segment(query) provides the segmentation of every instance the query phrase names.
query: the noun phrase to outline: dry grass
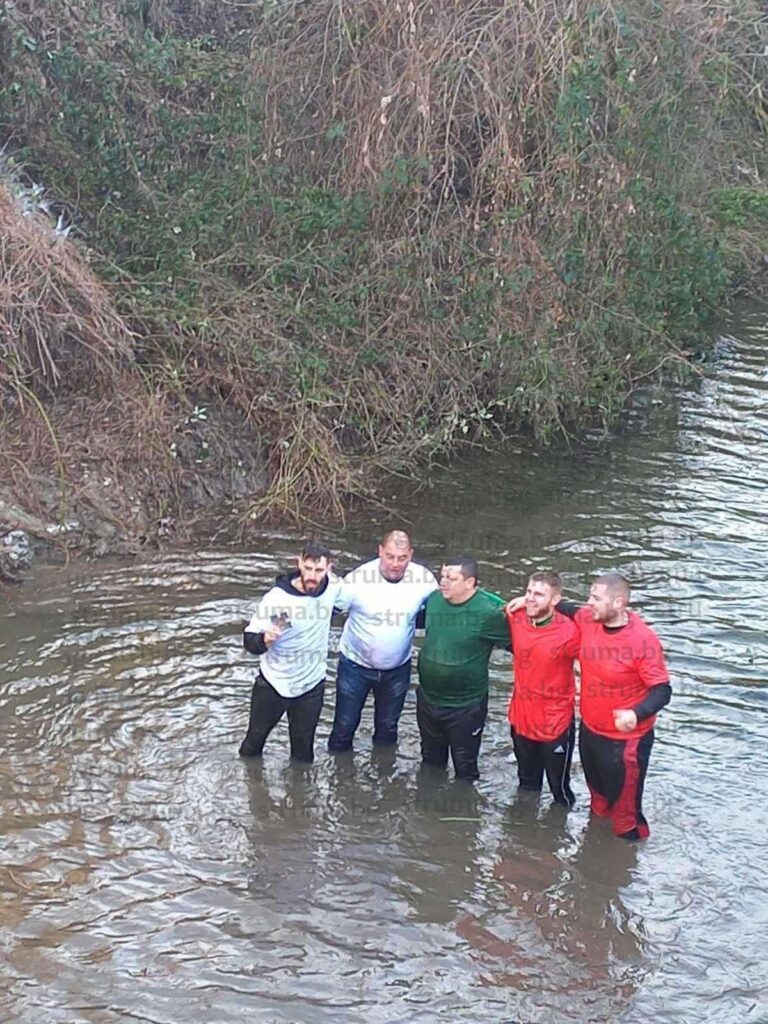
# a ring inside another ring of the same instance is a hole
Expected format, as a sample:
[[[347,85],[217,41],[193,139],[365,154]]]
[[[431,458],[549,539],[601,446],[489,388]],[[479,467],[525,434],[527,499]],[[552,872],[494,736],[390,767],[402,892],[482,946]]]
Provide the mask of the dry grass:
[[[63,521],[70,512],[86,503],[130,534],[145,522],[146,512],[179,483],[172,478],[178,475],[167,450],[174,422],[169,399],[158,399],[150,393],[133,359],[133,336],[106,288],[89,266],[81,247],[54,232],[46,216],[28,211],[11,184],[0,184],[0,423],[2,427],[3,489],[19,497],[26,508],[45,518]]]
[[[720,281],[708,272],[707,194],[716,183],[763,180],[766,124],[765,70],[768,18],[758,0],[735,4],[518,0],[321,0],[254,5],[208,0],[136,0],[131,18],[107,0],[16,0],[12,23],[36,40],[34,52],[20,53],[31,99],[15,125],[17,141],[35,151],[92,238],[110,240],[102,264],[120,275],[118,306],[137,334],[143,377],[130,367],[132,337],[111,299],[74,246],[56,241],[0,192],[0,215],[5,218],[0,314],[8,326],[0,384],[16,391],[14,410],[38,422],[38,449],[51,432],[24,389],[44,400],[50,425],[74,431],[75,412],[49,402],[95,389],[99,444],[117,446],[113,474],[126,474],[129,456],[145,461],[140,415],[110,413],[109,380],[127,371],[137,409],[144,388],[155,408],[150,447],[160,468],[151,489],[169,506],[178,499],[180,470],[167,460],[178,418],[196,403],[225,406],[265,441],[271,486],[252,511],[257,515],[342,515],[348,497],[369,494],[379,472],[412,468],[465,437],[521,425],[546,440],[600,415],[608,422],[634,387],[683,358],[684,331],[697,330]],[[106,202],[98,166],[79,137],[80,121],[64,134],[59,81],[40,54],[65,49],[78,68],[69,100],[104,118],[96,134],[121,171]],[[160,274],[168,239],[159,230],[187,213],[177,244],[196,255]],[[107,230],[112,209],[135,233],[115,239]],[[367,203],[364,224],[350,227],[349,209],[359,198]],[[203,204],[224,179],[232,185],[213,212]],[[189,181],[203,175],[203,198],[186,207]],[[185,134],[185,125],[201,110],[214,126]],[[80,171],[91,173],[103,191],[82,196]],[[153,59],[135,73],[130,58],[146,46]],[[114,90],[106,111],[96,69]],[[217,234],[214,213],[230,216],[231,230]],[[670,213],[659,200],[669,193],[679,206]],[[152,161],[162,143],[167,167]],[[244,96],[250,118],[234,106]]]
[[[132,357],[132,334],[117,311],[106,287],[89,268],[78,248],[66,238],[55,235],[46,216],[25,211],[11,187],[0,182],[0,353],[0,387],[52,396],[64,388],[82,390],[107,386],[118,365]]]

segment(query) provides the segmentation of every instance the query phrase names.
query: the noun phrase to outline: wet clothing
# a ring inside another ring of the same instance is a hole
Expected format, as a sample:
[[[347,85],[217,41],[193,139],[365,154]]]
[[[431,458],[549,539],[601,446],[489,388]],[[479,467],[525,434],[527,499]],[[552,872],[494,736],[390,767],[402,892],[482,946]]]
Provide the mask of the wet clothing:
[[[514,726],[516,734],[534,740],[549,742],[557,740],[569,727],[574,717],[575,692],[574,661],[579,649],[579,630],[572,620],[556,611],[548,622],[542,625],[534,624],[522,609],[507,616],[511,635],[514,661],[514,687],[508,710],[509,724]]]
[[[628,621],[624,626],[612,627],[593,621],[591,608],[585,606],[574,614],[580,629],[581,699],[580,755],[590,793],[592,813],[610,817],[614,833],[628,839],[645,839],[651,833],[642,810],[643,788],[653,742],[656,713],[670,700],[671,692],[663,651],[658,636],[633,612],[628,612]],[[633,710],[639,719],[636,728],[629,732],[621,732],[614,726],[613,711]]]
[[[639,719],[636,729],[629,733],[622,733],[614,727],[613,710],[642,708],[652,687],[669,685],[669,677],[660,641],[648,625],[634,612],[628,612],[628,623],[620,627],[606,627],[602,623],[593,621],[591,609],[586,607],[578,611],[575,619],[581,634],[579,657],[581,668],[581,717],[591,730],[602,735],[623,741],[638,737],[651,730],[655,722],[655,713]]]
[[[248,732],[240,747],[239,754],[243,757],[261,756],[266,739],[283,715],[287,713],[291,758],[311,764],[314,758],[314,736],[323,704],[325,683],[324,679],[298,697],[285,698],[259,673],[252,689]]]
[[[594,732],[582,720],[579,738],[580,757],[591,796],[591,810],[596,815],[610,817],[614,834],[630,840],[646,839],[651,831],[642,810],[644,784],[654,737],[652,729],[627,740],[617,740]]]
[[[575,802],[570,783],[570,772],[575,740],[575,693],[574,660],[579,648],[579,630],[573,621],[556,610],[547,622],[539,624],[531,621],[524,610],[520,610],[506,616],[511,633],[514,663],[514,685],[508,711],[512,740],[518,767],[518,778],[520,788],[541,791],[544,773],[555,801],[569,807]]]
[[[483,731],[487,715],[488,694],[472,705],[459,708],[433,706],[420,688],[417,692],[417,720],[421,741],[422,763],[440,768],[446,768],[449,750],[456,778],[473,781],[479,778],[478,759]]]
[[[387,580],[381,573],[378,557],[359,566],[343,577],[336,599],[336,608],[348,616],[343,628],[339,648],[340,653],[350,660],[361,666],[378,670],[387,670],[399,667],[411,658],[417,615],[427,598],[438,586],[435,576],[428,567],[413,561],[409,563],[402,578],[395,582]]]
[[[639,722],[645,721],[648,717],[654,716],[671,701],[671,687],[669,683],[663,684],[658,684],[649,688],[645,697],[640,703],[635,705],[632,709],[635,713]]]
[[[519,785],[521,789],[541,792],[544,773],[555,802],[571,808],[575,804],[575,799],[570,783],[570,771],[575,743],[575,723],[573,719],[562,734],[549,741],[531,739],[518,733],[514,725],[510,728],[518,769]]]
[[[460,604],[451,604],[438,592],[431,594],[426,603],[425,634],[418,661],[419,684],[424,695],[433,706],[458,708],[477,703],[488,691],[488,663],[493,646],[507,647],[511,641],[504,611],[504,603],[501,598],[479,588],[468,600]]]
[[[411,668],[410,658],[402,665],[390,670],[379,670],[360,666],[340,653],[338,665],[336,685],[336,709],[333,729],[328,745],[331,751],[337,752],[351,749],[354,735],[359,725],[363,707],[370,692],[374,694],[374,722],[373,743],[379,745],[396,745],[398,736],[398,723],[410,684]]]
[[[275,584],[260,601],[244,632],[243,645],[249,652],[260,656],[259,674],[252,689],[248,730],[238,752],[244,757],[260,756],[267,737],[285,712],[288,716],[291,757],[308,762],[312,762],[314,736],[323,702],[331,619],[340,581],[328,575],[315,593],[306,594],[294,585],[300,576],[295,572],[279,576]],[[287,624],[285,630],[269,647],[264,640],[264,631],[277,621]]]
[[[397,743],[397,726],[410,682],[412,648],[417,619],[426,599],[438,586],[435,575],[424,565],[411,560],[401,580],[392,582],[381,574],[379,558],[366,562],[344,576],[336,602],[336,610],[348,613],[339,645],[340,658],[336,684],[336,702],[333,727],[328,743],[329,750],[337,752],[351,749],[364,704],[370,692],[374,697],[374,743],[393,744]]]
[[[244,645],[247,650],[260,656],[260,672],[282,697],[291,698],[299,696],[315,686],[326,676],[331,620],[341,581],[335,577],[328,575],[315,593],[307,594],[293,586],[299,575],[295,572],[279,575],[275,584],[260,601],[244,633]],[[282,635],[267,647],[263,639],[263,632],[282,616],[289,624]]]
[[[417,699],[417,720],[421,737],[422,759],[424,763],[445,765],[449,749],[457,777],[471,779],[478,778],[477,761],[487,712],[489,676],[488,665],[493,646],[508,647],[510,640],[503,599],[479,588],[468,600],[460,604],[451,604],[437,591],[426,602],[425,635],[418,660],[419,688]]]

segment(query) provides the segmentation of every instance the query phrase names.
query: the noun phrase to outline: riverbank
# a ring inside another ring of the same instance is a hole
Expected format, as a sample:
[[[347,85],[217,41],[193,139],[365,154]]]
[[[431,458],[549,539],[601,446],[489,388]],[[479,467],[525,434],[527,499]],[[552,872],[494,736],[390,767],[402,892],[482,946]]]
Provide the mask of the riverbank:
[[[247,518],[338,518],[389,473],[413,473],[463,443],[522,431],[534,445],[570,440],[597,424],[609,430],[634,392],[653,381],[684,376],[712,318],[736,289],[760,290],[768,249],[764,75],[768,27],[761,4],[747,0],[715,14],[699,5],[513,3],[380,5],[374,2],[226,8],[212,0],[146,0],[110,12],[91,0],[18,0],[0,20],[0,113],[8,138],[0,203],[4,244],[0,257],[0,393],[4,473],[0,498],[93,552],[163,542],[169,533],[188,533],[196,517],[236,504]]]
[[[431,565],[467,548],[479,559],[484,587],[516,593],[533,568],[557,567],[574,599],[584,599],[595,571],[621,569],[633,580],[635,607],[662,639],[672,675],[673,700],[659,716],[644,800],[653,835],[643,844],[619,844],[589,810],[589,796],[577,755],[573,773],[578,805],[570,814],[518,789],[507,718],[511,671],[509,654],[495,651],[478,786],[457,788],[452,779],[422,775],[414,693],[407,696],[397,752],[372,746],[373,708],[365,708],[353,756],[330,756],[325,747],[334,716],[332,681],[327,686],[312,769],[290,763],[285,722],[270,735],[261,765],[246,766],[236,754],[247,725],[256,661],[242,649],[241,627],[297,550],[294,530],[255,531],[241,544],[34,570],[28,584],[0,599],[0,783],[3,787],[0,852],[4,968],[0,980],[0,1017],[18,1024],[49,1022],[217,1024],[290,1020],[318,1024],[575,1022],[764,1024],[767,804],[754,796],[768,789],[768,634],[759,615],[745,614],[745,593],[757,609],[768,601],[768,521],[763,508],[768,481],[768,313],[754,309],[724,326],[707,379],[647,408],[634,430],[581,454],[501,450],[453,460],[425,494],[398,496],[398,511],[414,521],[418,555]],[[382,519],[371,513],[323,533],[344,571],[369,555]]]

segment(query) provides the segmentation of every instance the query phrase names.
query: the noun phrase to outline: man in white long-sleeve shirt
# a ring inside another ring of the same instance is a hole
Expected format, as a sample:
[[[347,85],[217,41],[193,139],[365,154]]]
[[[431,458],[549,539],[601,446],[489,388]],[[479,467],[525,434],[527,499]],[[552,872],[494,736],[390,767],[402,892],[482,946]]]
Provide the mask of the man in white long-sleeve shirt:
[[[261,600],[244,633],[244,646],[251,653],[260,655],[260,669],[252,690],[248,732],[240,747],[242,757],[260,757],[266,738],[285,712],[288,717],[291,756],[297,760],[311,762],[314,756],[314,736],[323,703],[331,619],[341,582],[330,573],[331,551],[318,543],[307,543],[298,558],[297,569],[278,577],[276,583]]]
[[[336,602],[336,608],[348,614],[340,640],[334,723],[328,746],[334,752],[350,750],[363,708],[370,691],[374,696],[374,744],[396,745],[398,722],[410,683],[412,647],[417,616],[427,598],[438,586],[435,576],[427,567],[412,561],[413,549],[409,534],[396,530],[386,533],[378,549],[378,557],[354,569],[343,578]]]

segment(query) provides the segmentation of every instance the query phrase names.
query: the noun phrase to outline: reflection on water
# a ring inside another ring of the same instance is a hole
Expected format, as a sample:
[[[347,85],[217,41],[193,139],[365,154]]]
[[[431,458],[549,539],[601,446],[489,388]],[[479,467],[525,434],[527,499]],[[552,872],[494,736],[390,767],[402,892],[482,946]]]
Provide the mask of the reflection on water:
[[[571,814],[517,791],[505,716],[510,661],[502,651],[493,655],[491,711],[476,789],[420,770],[414,700],[409,695],[398,753],[371,750],[368,716],[355,755],[331,759],[322,747],[332,721],[332,697],[322,714],[318,762],[310,769],[288,763],[285,724],[272,735],[262,764],[244,764],[235,754],[245,728],[254,663],[239,647],[239,630],[254,599],[296,549],[295,536],[261,536],[248,554],[219,551],[156,558],[143,563],[40,569],[28,588],[7,596],[0,617],[0,916],[4,969],[0,974],[0,1020],[13,1022],[227,1024],[249,1017],[263,1022],[606,1021],[758,1022],[768,1019],[763,948],[768,912],[763,874],[768,834],[768,650],[761,612],[768,598],[768,520],[760,504],[767,485],[768,333],[765,314],[745,314],[720,341],[713,374],[672,402],[645,410],[624,437],[574,453],[480,452],[435,476],[433,488],[399,496],[394,504],[414,524],[421,555],[437,564],[446,550],[470,549],[480,557],[486,586],[516,591],[535,566],[559,567],[576,597],[584,597],[592,571],[617,567],[632,575],[640,608],[665,641],[677,695],[660,722],[646,793],[653,838],[640,848],[615,842],[605,822],[587,823],[584,781],[576,765],[577,810]],[[380,524],[363,516],[331,539],[344,566],[369,553]]]

